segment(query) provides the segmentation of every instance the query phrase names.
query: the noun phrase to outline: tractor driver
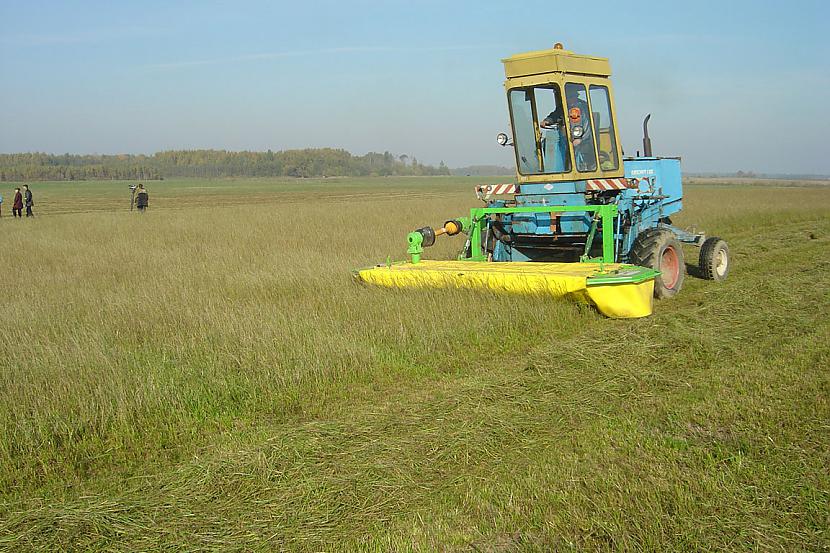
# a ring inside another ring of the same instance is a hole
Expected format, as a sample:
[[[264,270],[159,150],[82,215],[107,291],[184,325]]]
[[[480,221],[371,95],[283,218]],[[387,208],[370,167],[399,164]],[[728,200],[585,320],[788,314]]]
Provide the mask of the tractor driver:
[[[577,169],[581,171],[591,171],[596,170],[596,162],[593,144],[592,127],[589,116],[590,112],[587,102],[579,97],[579,92],[585,90],[582,85],[567,84],[566,89],[567,105],[571,136],[576,158]],[[561,104],[540,123],[540,127],[547,129],[560,129],[560,133],[565,129],[563,112]]]

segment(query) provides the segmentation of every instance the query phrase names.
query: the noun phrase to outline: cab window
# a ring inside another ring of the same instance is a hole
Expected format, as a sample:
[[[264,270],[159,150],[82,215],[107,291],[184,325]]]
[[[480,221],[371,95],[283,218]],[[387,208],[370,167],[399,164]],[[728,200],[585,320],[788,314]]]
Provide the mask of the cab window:
[[[578,172],[593,172],[597,170],[597,165],[594,134],[593,130],[595,126],[592,114],[588,104],[585,85],[576,83],[567,83],[565,86],[566,104],[566,118],[569,132],[574,149],[575,165]]]
[[[521,174],[551,174],[569,172],[571,168],[567,139],[567,131],[564,121],[562,96],[557,84],[536,87],[510,90],[509,101],[514,134],[514,141],[517,159],[517,165]]]
[[[514,142],[517,159],[517,166],[521,174],[535,174],[540,172],[540,161],[537,154],[536,136],[533,121],[532,95],[529,91],[518,89],[510,90],[509,99],[514,135]]]
[[[593,111],[595,127],[597,131],[599,164],[602,171],[618,170],[619,164],[615,139],[615,133],[611,111],[608,88],[604,86],[590,85],[590,104]]]

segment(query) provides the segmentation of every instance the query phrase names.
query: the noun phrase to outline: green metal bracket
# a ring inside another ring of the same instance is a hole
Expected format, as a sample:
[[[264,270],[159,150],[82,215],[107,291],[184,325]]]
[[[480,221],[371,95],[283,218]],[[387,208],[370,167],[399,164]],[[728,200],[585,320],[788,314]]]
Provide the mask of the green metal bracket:
[[[615,204],[603,204],[601,205],[567,206],[524,206],[493,208],[472,208],[470,212],[470,221],[472,226],[470,234],[471,248],[471,256],[466,260],[479,261],[486,260],[486,256],[482,252],[482,237],[488,214],[535,213],[558,213],[581,212],[595,213],[594,219],[589,237],[589,250],[598,226],[598,221],[602,221],[602,257],[600,261],[604,263],[614,263],[614,251],[613,220],[619,211]],[[581,260],[588,261],[586,253]]]
[[[410,254],[412,263],[416,264],[420,262],[420,258],[423,251],[423,236],[420,232],[414,231],[409,233],[407,238],[409,245],[407,253]]]
[[[467,234],[469,234],[470,230],[471,230],[472,224],[471,218],[467,217],[461,217],[457,219],[462,225],[462,233]]]
[[[583,254],[580,258],[580,262],[586,262],[590,261],[589,255],[591,247],[592,247],[598,224],[600,218],[598,213],[595,213],[592,219],[591,227],[587,238]]]

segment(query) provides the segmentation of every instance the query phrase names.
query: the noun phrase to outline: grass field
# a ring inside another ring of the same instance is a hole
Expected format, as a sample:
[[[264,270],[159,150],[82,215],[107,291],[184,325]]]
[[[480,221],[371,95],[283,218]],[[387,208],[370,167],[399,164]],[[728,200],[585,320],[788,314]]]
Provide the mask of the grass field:
[[[148,184],[152,208],[145,214],[130,213],[127,183],[35,183],[35,220],[11,220],[6,202],[0,222],[0,547],[9,550],[203,550],[390,551],[709,550],[814,551],[830,549],[830,191],[825,187],[688,186],[686,208],[674,222],[727,238],[735,262],[728,282],[717,284],[689,277],[679,297],[657,303],[652,318],[613,321],[577,304],[456,291],[394,291],[366,288],[351,281],[350,269],[404,255],[406,231],[463,214],[476,203],[470,188],[482,178],[377,179],[168,181]],[[427,252],[430,257],[452,257],[462,243],[449,238]]]

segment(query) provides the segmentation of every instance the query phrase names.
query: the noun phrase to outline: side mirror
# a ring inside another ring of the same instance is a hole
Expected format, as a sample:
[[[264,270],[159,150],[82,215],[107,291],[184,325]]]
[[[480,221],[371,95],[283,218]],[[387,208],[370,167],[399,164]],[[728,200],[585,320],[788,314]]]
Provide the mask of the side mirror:
[[[512,146],[513,144],[509,137],[506,133],[499,133],[497,136],[497,141],[499,145],[504,146]]]

